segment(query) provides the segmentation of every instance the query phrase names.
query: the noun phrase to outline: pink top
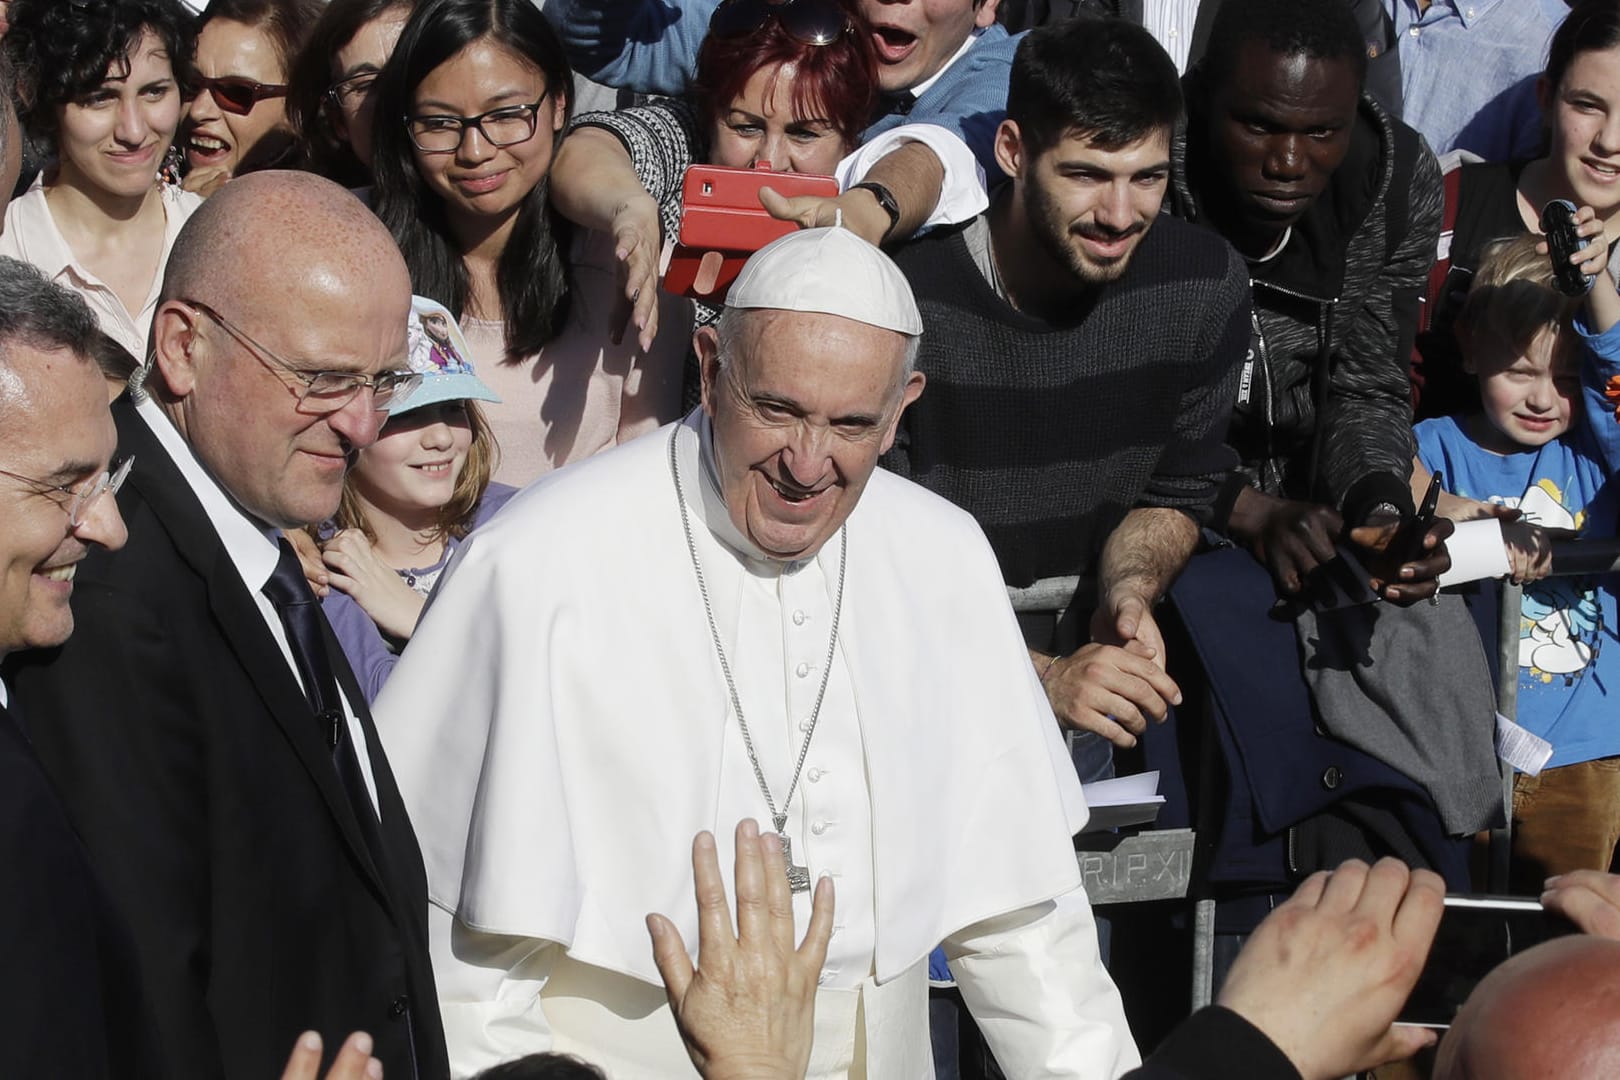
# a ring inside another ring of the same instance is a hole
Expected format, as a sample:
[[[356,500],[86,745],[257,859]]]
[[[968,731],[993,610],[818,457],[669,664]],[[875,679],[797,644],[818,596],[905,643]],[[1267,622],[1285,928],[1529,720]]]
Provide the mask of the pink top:
[[[202,203],[202,197],[165,183],[159,187],[166,220],[162,254],[144,302],[139,310],[131,313],[113,291],[80,263],[56,224],[46,199],[43,172],[23,195],[5,207],[4,226],[0,238],[0,254],[33,264],[54,282],[80,294],[88,304],[102,329],[139,361],[146,359],[149,330],[154,316],[169,254],[183,225]]]
[[[659,332],[649,353],[642,354],[631,331],[620,346],[611,345],[610,319],[616,287],[609,236],[589,232],[576,243],[573,263],[576,285],[570,317],[562,333],[534,356],[516,364],[504,360],[504,324],[465,316],[460,322],[478,375],[501,399],[501,403],[480,403],[501,450],[492,480],[518,488],[553,469],[587,457],[679,417],[682,371],[693,319],[688,301],[660,293]]]

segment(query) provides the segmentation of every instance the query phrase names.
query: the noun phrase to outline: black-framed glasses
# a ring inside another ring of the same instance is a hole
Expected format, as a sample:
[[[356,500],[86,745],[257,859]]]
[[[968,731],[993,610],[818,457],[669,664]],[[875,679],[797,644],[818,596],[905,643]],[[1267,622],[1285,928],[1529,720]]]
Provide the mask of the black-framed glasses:
[[[386,412],[391,404],[402,403],[421,383],[421,374],[406,370],[392,370],[369,374],[349,371],[305,370],[286,361],[238,328],[206,304],[188,298],[181,301],[216,323],[277,377],[290,376],[299,386],[288,386],[306,411],[319,415],[331,414],[345,407],[363,390],[370,388],[374,412]]]
[[[473,116],[431,115],[408,116],[404,118],[410,138],[417,149],[427,153],[451,153],[459,148],[467,130],[475,128],[487,142],[496,147],[505,147],[521,143],[532,137],[537,129],[538,109],[549,94],[549,87],[534,103],[505,106]]]
[[[822,46],[834,43],[841,35],[853,31],[854,25],[847,10],[834,0],[723,0],[711,17],[707,33],[718,38],[738,37],[753,33],[774,17],[789,35],[801,43]]]
[[[194,91],[192,98],[206,90],[221,110],[237,115],[247,115],[260,100],[286,96],[289,87],[285,84],[264,84],[244,77],[232,76],[217,78],[198,76],[194,80]]]
[[[339,108],[350,113],[357,112],[370,93],[381,72],[375,71],[364,71],[335,82],[326,92],[328,99]]]
[[[61,494],[69,497],[62,507],[67,511],[71,528],[76,529],[82,525],[96,502],[104,495],[115,495],[131,472],[135,458],[131,455],[115,463],[111,469],[102,471],[99,475],[78,485],[60,485],[0,469],[0,474],[32,486],[42,494]]]

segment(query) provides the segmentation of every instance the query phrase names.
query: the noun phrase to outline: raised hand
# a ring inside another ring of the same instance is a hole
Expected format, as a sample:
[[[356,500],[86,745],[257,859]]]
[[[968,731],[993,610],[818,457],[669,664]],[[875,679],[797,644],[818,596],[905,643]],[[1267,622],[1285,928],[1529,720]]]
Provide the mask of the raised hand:
[[[814,1000],[832,929],[834,898],[831,878],[822,878],[815,888],[810,923],[803,942],[796,947],[792,900],[778,837],[772,833],[761,834],[756,822],[747,819],[737,826],[734,878],[737,894],[737,933],[733,935],[731,914],[713,835],[703,831],[694,839],[692,857],[699,922],[698,958],[695,969],[677,927],[665,916],[653,913],[646,918],[656,961],[681,1035],[696,1069],[708,1080],[798,1080],[806,1074],[813,1035]]]

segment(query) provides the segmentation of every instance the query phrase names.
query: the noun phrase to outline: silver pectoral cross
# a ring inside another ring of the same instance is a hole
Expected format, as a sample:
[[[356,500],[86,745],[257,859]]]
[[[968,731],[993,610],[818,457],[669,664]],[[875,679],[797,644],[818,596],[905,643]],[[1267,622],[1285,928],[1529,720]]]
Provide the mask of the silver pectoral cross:
[[[787,818],[785,814],[774,816],[773,821],[780,840],[787,878],[791,892],[796,893],[810,891],[810,878],[807,866],[794,865],[791,850],[791,843],[785,831]]]

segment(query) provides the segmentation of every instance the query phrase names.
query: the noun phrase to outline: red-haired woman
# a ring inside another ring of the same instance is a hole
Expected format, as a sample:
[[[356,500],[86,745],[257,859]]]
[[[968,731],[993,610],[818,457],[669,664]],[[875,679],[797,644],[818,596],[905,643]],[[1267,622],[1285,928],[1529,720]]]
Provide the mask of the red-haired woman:
[[[650,346],[657,329],[657,269],[663,239],[678,232],[683,174],[694,163],[801,173],[836,175],[843,190],[863,180],[876,160],[893,152],[923,150],[922,170],[939,169],[941,194],[932,207],[908,207],[902,221],[891,192],[870,192],[848,202],[841,222],[874,243],[899,239],[920,227],[966,220],[984,209],[983,177],[966,145],[942,128],[921,124],[895,129],[861,148],[858,138],[872,118],[879,94],[871,32],[853,3],[836,0],[795,0],[791,5],[760,0],[725,0],[716,10],[701,49],[690,98],[662,98],[642,107],[577,117],[551,171],[551,199],[565,218],[613,236],[626,300],[644,348]],[[833,224],[828,213],[813,222],[805,209],[773,202],[771,211],[807,224]],[[695,316],[701,326],[718,319],[718,310],[698,302]],[[688,403],[694,385],[688,371]]]

